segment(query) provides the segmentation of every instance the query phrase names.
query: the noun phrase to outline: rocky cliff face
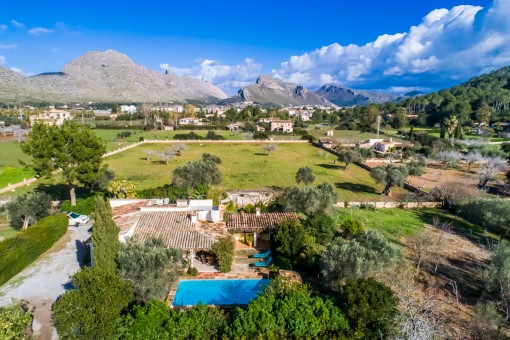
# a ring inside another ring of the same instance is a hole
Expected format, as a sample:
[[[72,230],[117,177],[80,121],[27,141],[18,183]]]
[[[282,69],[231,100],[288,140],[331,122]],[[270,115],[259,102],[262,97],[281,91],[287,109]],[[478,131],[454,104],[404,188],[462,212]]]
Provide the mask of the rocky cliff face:
[[[26,77],[0,67],[0,100],[29,100],[62,101],[111,101],[154,102],[158,101],[167,102],[184,102],[189,100],[214,101],[227,98],[224,92],[211,84],[189,77],[181,77],[171,73],[163,74],[145,68],[134,63],[128,56],[112,50],[108,50],[104,52],[89,52],[65,65],[61,72],[43,74],[31,77]]]
[[[389,93],[370,91],[356,90],[348,88],[335,84],[325,84],[314,93],[320,96],[339,106],[345,106],[366,105],[372,103],[397,102],[406,98],[406,95],[401,95]]]
[[[255,84],[241,89],[233,99],[237,99],[239,101],[249,101],[260,104],[271,105],[315,105],[334,106],[331,102],[312,92],[300,85],[292,83],[286,83],[277,78],[266,75],[260,75]]]

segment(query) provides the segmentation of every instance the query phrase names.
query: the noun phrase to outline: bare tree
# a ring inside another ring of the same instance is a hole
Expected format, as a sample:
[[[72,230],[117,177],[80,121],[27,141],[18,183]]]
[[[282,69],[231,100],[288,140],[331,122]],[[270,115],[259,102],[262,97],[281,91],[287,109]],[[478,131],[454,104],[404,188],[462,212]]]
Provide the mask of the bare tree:
[[[455,167],[458,163],[461,160],[462,156],[459,152],[455,151],[439,151],[433,155],[433,158],[442,164],[443,169],[445,169],[449,167]]]
[[[146,160],[149,161],[152,156],[156,156],[157,154],[157,152],[153,150],[146,150],[143,152],[147,155]]]
[[[478,188],[485,189],[489,181],[494,179],[495,175],[499,172],[503,171],[506,167],[507,163],[504,159],[497,157],[487,157],[482,160],[480,165],[476,174],[476,178],[478,179]]]
[[[471,152],[464,157],[465,160],[468,164],[468,170],[470,170],[472,164],[481,162],[483,159],[483,155],[482,157],[479,153]]]
[[[169,164],[169,160],[173,158],[177,155],[177,154],[178,153],[171,148],[161,152],[157,153],[157,156],[165,162],[167,166]]]
[[[268,144],[264,146],[264,150],[268,151],[268,156],[270,156],[272,150],[273,151],[277,150],[277,145],[275,144]]]
[[[180,143],[178,144],[174,144],[171,149],[175,152],[177,156],[180,156],[182,151],[186,149],[186,144]]]

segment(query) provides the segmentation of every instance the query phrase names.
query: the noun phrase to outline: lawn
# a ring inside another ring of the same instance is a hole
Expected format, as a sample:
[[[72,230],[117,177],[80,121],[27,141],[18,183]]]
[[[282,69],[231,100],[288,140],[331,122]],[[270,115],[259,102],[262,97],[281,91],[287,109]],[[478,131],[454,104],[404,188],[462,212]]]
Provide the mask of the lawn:
[[[13,142],[4,142],[0,144],[0,167],[19,167],[21,166],[19,161],[28,162],[30,161],[30,157],[25,154],[21,151],[20,144]]]
[[[428,208],[424,209],[379,209],[374,211],[362,209],[353,209],[343,208],[334,210],[333,215],[334,219],[340,224],[345,218],[350,217],[358,219],[369,228],[377,229],[390,239],[397,241],[404,237],[414,236],[424,229],[424,223],[432,224],[435,216],[442,221],[451,222],[453,231],[459,234],[478,241],[487,245],[487,238],[497,242],[498,238],[496,235],[487,232],[482,228],[460,217],[451,214],[445,210]]]
[[[31,169],[20,168],[10,167],[0,167],[0,188],[6,187],[10,183],[12,184],[23,181],[24,179],[28,179],[33,177],[36,173]]]
[[[222,163],[219,167],[223,175],[222,188],[227,189],[260,189],[273,186],[278,187],[287,187],[295,183],[295,174],[300,167],[309,166],[313,169],[316,179],[315,183],[329,182],[335,187],[339,195],[339,201],[378,201],[382,199],[380,194],[382,186],[376,184],[367,171],[351,164],[346,171],[340,162],[334,162],[336,158],[332,154],[308,144],[278,144],[278,149],[269,156],[260,143],[249,144],[189,144],[181,156],[171,159],[169,166],[156,159],[146,160],[145,150],[163,151],[172,145],[154,145],[146,144],[106,158],[106,162],[118,177],[127,179],[136,183],[138,189],[155,187],[171,183],[171,175],[173,170],[189,161],[199,160],[203,153],[212,153],[222,158]],[[407,192],[397,187],[394,194],[394,199]]]

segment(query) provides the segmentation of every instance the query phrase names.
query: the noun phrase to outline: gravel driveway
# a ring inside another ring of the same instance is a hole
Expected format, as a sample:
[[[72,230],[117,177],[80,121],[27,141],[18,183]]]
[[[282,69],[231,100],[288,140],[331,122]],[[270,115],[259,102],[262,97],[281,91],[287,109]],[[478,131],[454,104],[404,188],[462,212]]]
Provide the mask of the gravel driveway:
[[[85,241],[91,236],[90,225],[82,225],[78,227],[70,226],[67,232],[55,245],[32,264],[0,288],[0,306],[7,304],[14,298],[27,301],[35,308],[33,326],[35,339],[57,339],[56,333],[51,323],[51,307],[54,301],[65,291],[65,287],[69,282],[69,278],[78,271],[86,253]]]

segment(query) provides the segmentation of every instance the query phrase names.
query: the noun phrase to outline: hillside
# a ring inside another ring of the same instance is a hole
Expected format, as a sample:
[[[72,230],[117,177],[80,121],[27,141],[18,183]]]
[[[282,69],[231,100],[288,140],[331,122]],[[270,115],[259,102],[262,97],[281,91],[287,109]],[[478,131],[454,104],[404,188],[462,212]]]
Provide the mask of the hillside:
[[[292,83],[286,83],[279,79],[268,75],[260,75],[255,84],[242,88],[238,93],[238,94],[230,99],[232,101],[251,102],[266,105],[315,105],[334,106],[331,102],[312,92],[300,85]]]
[[[223,91],[209,83],[190,77],[181,77],[171,73],[163,74],[148,69],[134,63],[128,56],[112,50],[101,52],[89,52],[65,65],[61,72],[49,72],[31,77],[26,77],[0,66],[0,100],[5,101],[33,100],[56,101],[119,101],[146,102],[167,101],[184,102],[188,100],[213,101],[227,97]]]
[[[483,75],[474,77],[467,81],[449,89],[445,89],[412,99],[407,99],[402,103],[413,113],[426,113],[429,117],[429,124],[433,124],[437,122],[441,122],[443,118],[452,115],[456,116],[466,123],[469,120],[486,122],[487,118],[492,122],[505,122],[510,121],[510,65]]]

